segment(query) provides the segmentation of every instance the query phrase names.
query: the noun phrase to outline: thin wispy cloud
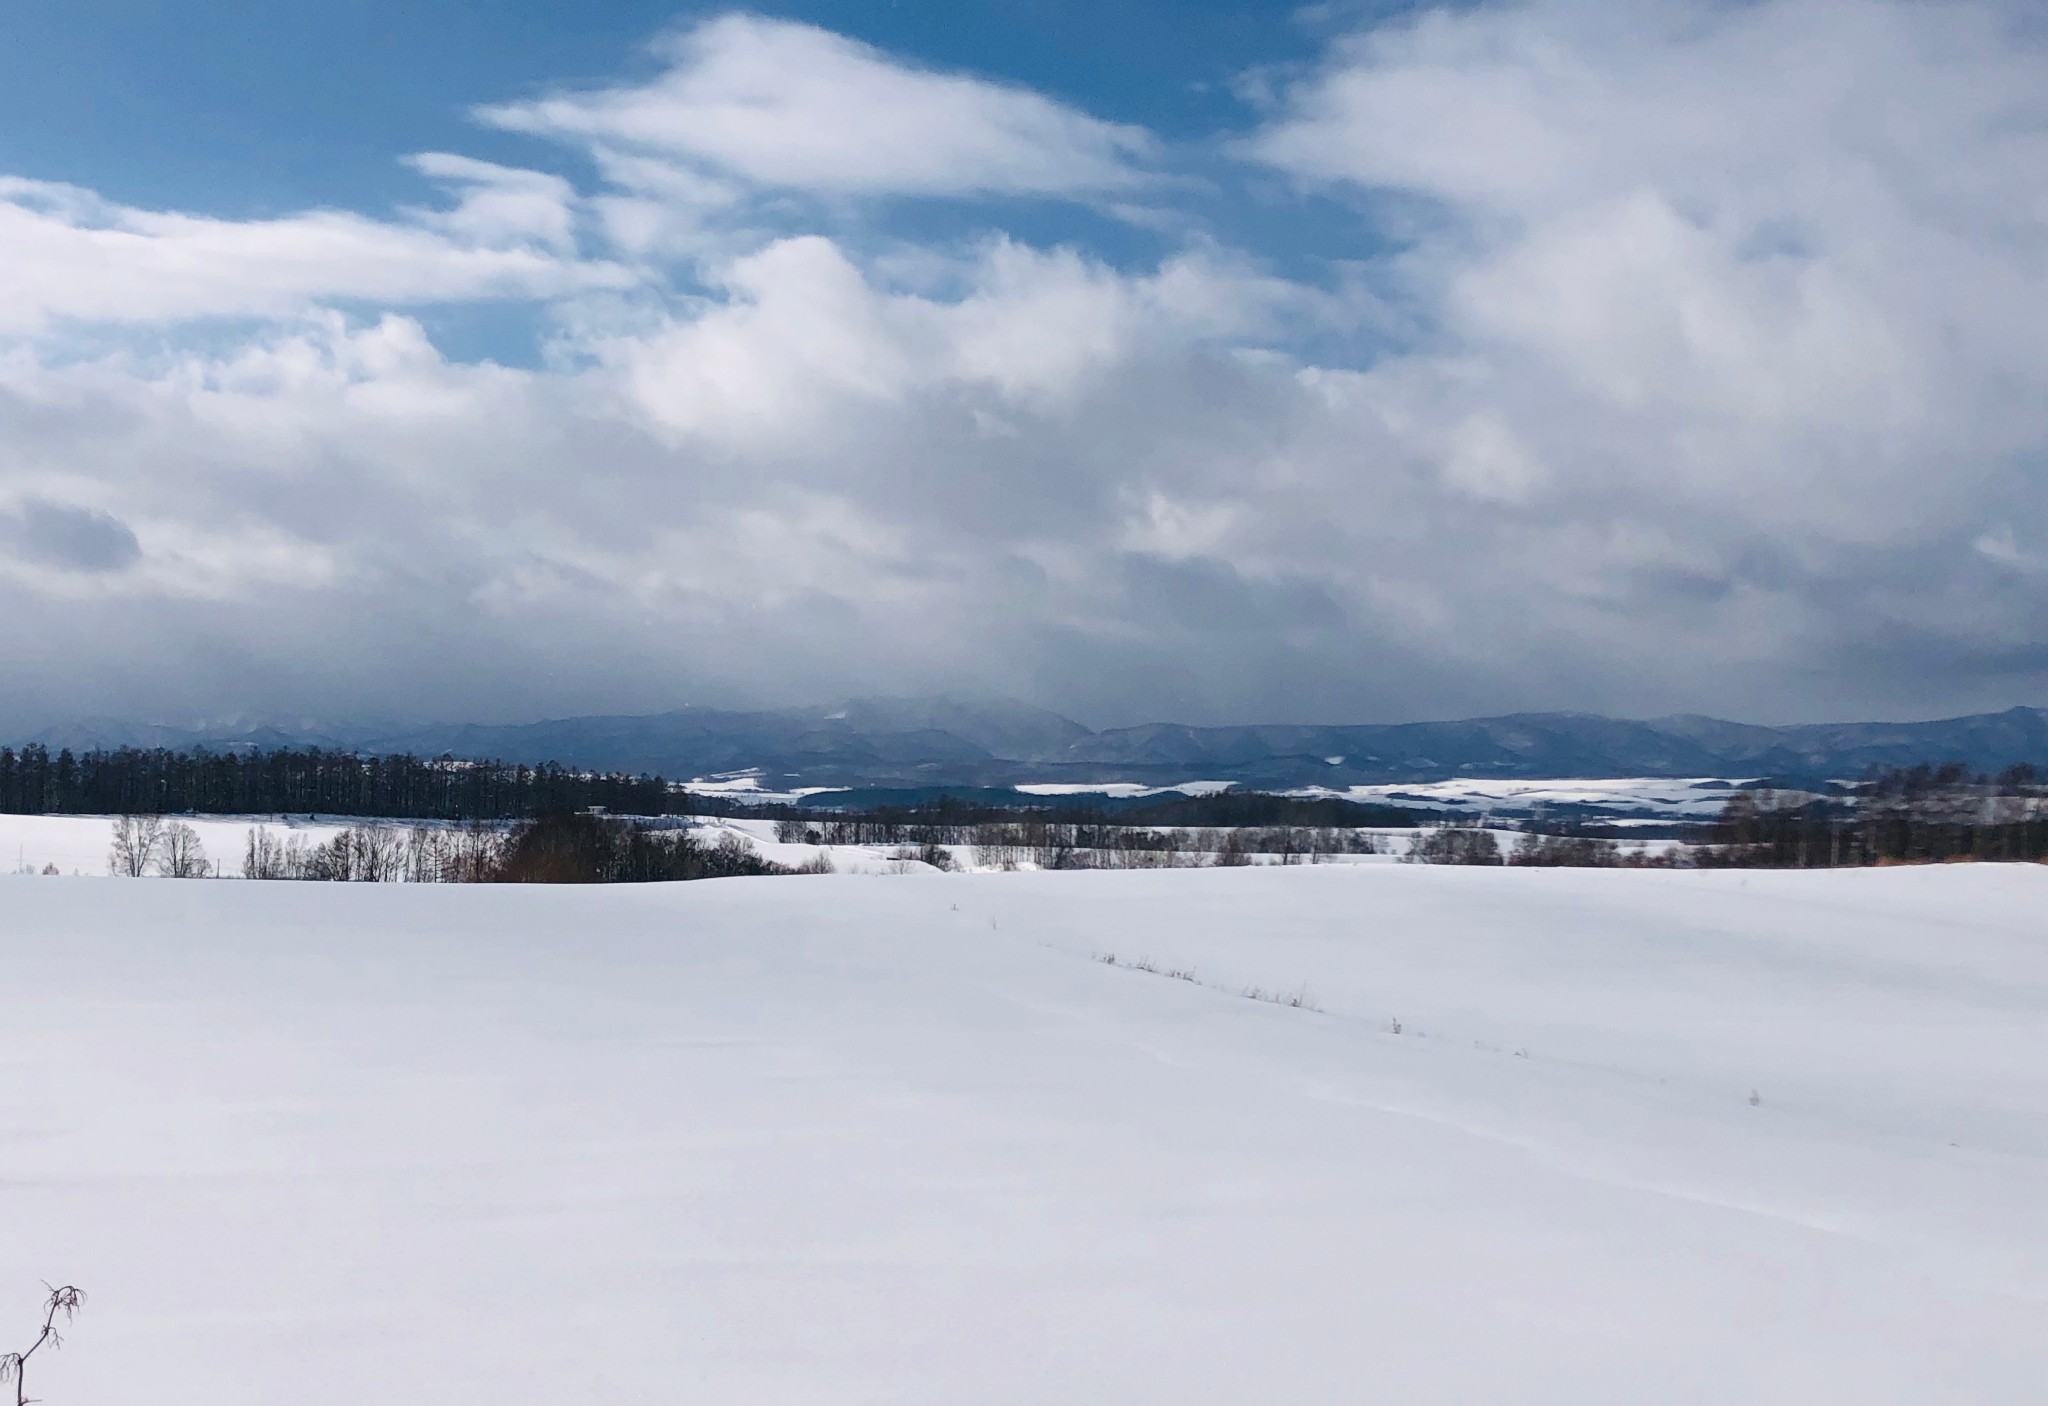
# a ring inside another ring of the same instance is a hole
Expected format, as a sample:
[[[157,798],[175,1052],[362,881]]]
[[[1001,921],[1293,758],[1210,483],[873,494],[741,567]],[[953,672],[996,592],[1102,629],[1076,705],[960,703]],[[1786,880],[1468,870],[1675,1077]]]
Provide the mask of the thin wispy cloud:
[[[669,67],[650,82],[485,107],[483,120],[513,130],[673,162],[762,186],[843,195],[1086,195],[1125,190],[1142,182],[1159,142],[1140,128],[1105,121],[1020,86],[926,68],[810,25],[734,13],[678,31],[656,46]],[[639,171],[638,182],[655,186],[672,179],[659,169]]]
[[[446,157],[420,157],[419,169],[454,187],[455,201],[404,220],[379,219],[348,211],[316,210],[274,219],[238,220],[121,206],[74,187],[0,176],[0,334],[35,334],[71,323],[173,323],[203,319],[288,317],[345,300],[402,305],[481,299],[546,299],[581,290],[623,286],[630,278],[616,266],[580,260],[566,247],[567,205],[546,179]]]

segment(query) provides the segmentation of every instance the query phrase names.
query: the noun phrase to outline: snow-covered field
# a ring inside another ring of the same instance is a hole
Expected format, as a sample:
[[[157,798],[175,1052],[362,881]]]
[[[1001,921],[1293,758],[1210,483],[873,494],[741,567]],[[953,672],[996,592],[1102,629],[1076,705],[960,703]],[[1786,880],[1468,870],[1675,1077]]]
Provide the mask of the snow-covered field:
[[[1159,1403],[2015,1403],[2042,1399],[2048,1344],[2048,870],[1989,866],[1801,874],[1478,870],[1387,865],[1221,871],[758,879],[600,889],[0,879],[0,949],[9,1000],[0,1038],[0,1346],[25,1338],[42,1279],[78,1282],[93,1296],[62,1354],[33,1361],[30,1391],[55,1406],[616,1403]],[[1243,998],[1248,988],[1306,997],[1315,1010]]]
[[[0,815],[0,872],[39,873],[48,866],[65,876],[107,875],[114,817],[82,815]],[[297,835],[309,845],[320,845],[350,826],[366,824],[403,826],[412,822],[326,816],[315,817],[263,815],[235,817],[185,815],[166,818],[190,825],[200,836],[207,859],[218,863],[221,878],[239,878],[249,830],[265,827],[282,840]],[[773,822],[709,819],[701,822],[700,833],[708,842],[733,833],[774,861],[797,867],[826,849],[839,871],[850,873],[887,874],[904,870],[895,846],[828,846],[786,845],[775,842]]]
[[[1332,795],[1359,802],[1438,808],[1464,815],[1526,816],[1541,812],[1569,811],[1593,817],[1632,818],[1665,821],[1709,821],[1720,815],[1734,790],[1752,779],[1695,778],[1683,779],[1641,778],[1546,780],[1494,780],[1474,778],[1434,782],[1361,785],[1338,791],[1322,789],[1293,793],[1303,795]]]
[[[41,873],[48,867],[65,876],[107,875],[114,816],[0,814],[0,872]],[[903,857],[912,851],[898,845],[815,845],[777,842],[774,821],[706,817],[692,823],[699,838],[713,843],[728,835],[742,839],[767,859],[794,868],[816,860],[822,853],[840,873],[878,875],[931,871],[927,865]],[[166,817],[189,825],[199,834],[208,860],[217,864],[219,877],[239,879],[249,830],[266,827],[281,840],[295,836],[317,846],[351,825],[406,825],[412,822],[328,816],[186,816]],[[1406,849],[1414,832],[1374,830],[1388,855],[1322,855],[1320,863],[1386,862]],[[948,846],[955,867],[964,870],[977,867],[973,846]],[[1252,855],[1254,863],[1278,862],[1278,855]],[[1512,844],[1514,832],[1497,831],[1501,843]],[[654,824],[682,823],[669,819]]]

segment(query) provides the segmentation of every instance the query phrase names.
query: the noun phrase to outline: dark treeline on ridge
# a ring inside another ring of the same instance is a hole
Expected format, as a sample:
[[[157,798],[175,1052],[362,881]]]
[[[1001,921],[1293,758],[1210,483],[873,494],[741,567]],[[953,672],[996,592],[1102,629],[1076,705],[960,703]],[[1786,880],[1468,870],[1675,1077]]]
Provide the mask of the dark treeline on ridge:
[[[661,815],[703,807],[658,777],[581,773],[551,763],[532,765],[394,756],[363,756],[341,750],[289,749],[245,753],[126,748],[77,754],[30,745],[18,750],[0,747],[0,814],[325,814],[420,820],[508,820],[599,807],[630,814]]]

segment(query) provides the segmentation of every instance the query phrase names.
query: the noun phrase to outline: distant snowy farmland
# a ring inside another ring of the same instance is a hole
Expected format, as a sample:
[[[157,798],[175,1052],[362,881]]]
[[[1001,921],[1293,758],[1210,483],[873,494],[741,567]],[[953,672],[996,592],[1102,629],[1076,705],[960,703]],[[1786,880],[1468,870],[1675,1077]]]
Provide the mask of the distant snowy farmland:
[[[115,817],[86,815],[0,815],[0,872],[41,873],[47,868],[66,876],[107,875]],[[777,842],[773,821],[705,817],[691,821],[702,839],[712,843],[727,835],[739,837],[767,859],[795,868],[824,854],[839,873],[894,874],[931,870],[925,863],[903,857],[916,851],[899,845],[817,845]],[[420,822],[352,817],[186,815],[165,818],[189,825],[199,834],[208,861],[218,867],[218,877],[239,879],[249,831],[262,826],[282,840],[296,836],[310,846],[324,843],[344,829],[358,825],[403,827]],[[1385,862],[1406,848],[1412,831],[1374,831],[1389,854],[1320,856],[1318,863]],[[977,868],[972,845],[949,846],[952,862],[960,869]],[[1276,855],[1253,855],[1251,863],[1278,862]],[[652,822],[663,826],[685,823],[669,816]],[[1514,833],[1502,829],[1500,839],[1511,844]],[[1207,857],[1189,855],[1191,864]]]
[[[606,888],[278,884],[0,878],[0,944],[10,1001],[0,1028],[0,1344],[23,1339],[45,1278],[92,1295],[62,1353],[33,1363],[32,1393],[57,1406],[146,1401],[155,1406],[873,1403],[1149,1406],[1356,1403],[2000,1403],[2041,1400],[2048,1354],[2048,870],[2020,865],[1802,873],[1501,870],[1386,865],[1115,873],[791,877]]]

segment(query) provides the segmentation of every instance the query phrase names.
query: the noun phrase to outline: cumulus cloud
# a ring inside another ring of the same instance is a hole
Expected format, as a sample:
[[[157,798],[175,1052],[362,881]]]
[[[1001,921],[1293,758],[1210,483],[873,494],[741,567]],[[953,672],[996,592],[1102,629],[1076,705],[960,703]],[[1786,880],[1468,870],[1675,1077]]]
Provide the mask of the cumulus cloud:
[[[1025,88],[976,77],[928,70],[811,25],[730,13],[678,31],[657,46],[668,68],[651,82],[486,107],[481,116],[501,127],[629,153],[662,163],[625,171],[642,183],[674,180],[661,167],[674,161],[768,187],[847,195],[1084,195],[1125,190],[1137,184],[1157,144],[1144,130],[1100,120]]]
[[[1704,708],[1774,717],[2009,704],[2047,679],[2048,211],[2039,194],[2048,57],[1999,5],[1539,1],[1423,11],[1338,38],[1319,65],[1278,83],[1238,156],[1356,212],[1323,286],[1278,278],[1258,255],[1187,237],[1145,261],[1032,243],[1003,228],[1009,194],[1094,197],[1142,183],[1160,144],[1015,87],[931,71],[809,27],[734,15],[680,33],[654,81],[494,108],[497,123],[585,146],[598,186],[447,153],[411,158],[451,198],[386,218],[337,211],[251,222],[123,209],[59,186],[0,184],[0,649],[58,661],[16,692],[17,725],[76,710],[85,691],[145,707],[500,716],[949,688],[1017,692],[1094,717],[1405,717],[1526,707]],[[411,310],[472,297],[518,297],[549,313],[546,354],[526,368],[450,359]],[[946,197],[977,213],[978,236],[921,245],[838,204],[829,227],[772,192]],[[235,316],[263,325],[178,352],[60,348],[54,328]]]
[[[1375,368],[1345,393],[1374,403],[1407,451],[1451,492],[1517,505],[1518,568],[1545,587],[1550,618],[1576,618],[1570,603],[1608,600],[1618,620],[1693,619],[1698,649],[1780,659],[1828,677],[1831,657],[1858,645],[1911,670],[1916,640],[2029,635],[2041,614],[2031,590],[1987,582],[1970,544],[1997,523],[2039,539],[2038,489],[2048,417],[2038,391],[2048,342],[2048,212],[2032,175],[2048,152],[2048,61],[2013,9],[1992,5],[1660,2],[1627,8],[1545,0],[1526,5],[1431,11],[1340,40],[1319,71],[1290,89],[1245,151],[1310,185],[1355,199],[1363,221],[1400,207],[1406,246],[1384,275],[1427,313],[1424,345]],[[1774,628],[1734,617],[1769,611]]]

